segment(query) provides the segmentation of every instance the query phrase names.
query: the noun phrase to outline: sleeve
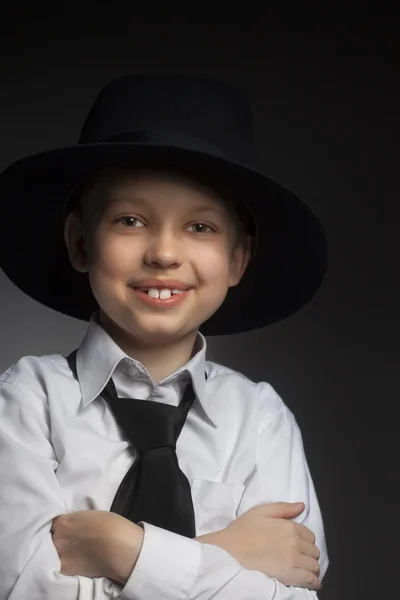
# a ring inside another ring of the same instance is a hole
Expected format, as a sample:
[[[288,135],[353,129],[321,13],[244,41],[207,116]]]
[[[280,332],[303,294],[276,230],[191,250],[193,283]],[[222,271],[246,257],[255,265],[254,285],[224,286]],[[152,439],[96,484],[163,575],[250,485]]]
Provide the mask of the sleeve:
[[[93,579],[81,576],[67,576],[60,573],[61,563],[51,535],[52,519],[67,512],[55,472],[58,466],[47,423],[38,405],[38,399],[31,389],[21,381],[7,382],[3,377],[0,381],[0,600],[103,600],[114,597],[105,591],[110,580],[106,578]]]
[[[286,586],[275,579],[270,578],[261,572],[243,569],[239,563],[225,551],[216,546],[201,543],[172,533],[147,523],[143,523],[145,532],[142,549],[135,567],[121,594],[121,600],[175,600],[182,598],[197,600],[317,600],[317,593],[304,588]],[[328,565],[328,559],[321,513],[304,452],[301,433],[293,415],[274,391],[268,384],[262,382],[260,390],[260,423],[258,432],[256,465],[247,483],[238,512],[238,516],[257,505],[280,501],[294,502],[301,501],[305,504],[305,510],[295,520],[311,529],[316,537],[316,544],[320,550],[320,580],[325,575]]]

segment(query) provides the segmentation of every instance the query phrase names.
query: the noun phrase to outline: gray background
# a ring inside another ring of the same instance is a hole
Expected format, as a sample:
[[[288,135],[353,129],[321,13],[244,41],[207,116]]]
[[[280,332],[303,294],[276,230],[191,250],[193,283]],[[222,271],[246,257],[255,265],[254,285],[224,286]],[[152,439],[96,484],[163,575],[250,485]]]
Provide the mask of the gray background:
[[[398,171],[399,42],[392,19],[344,22],[338,18],[285,22],[252,16],[253,23],[231,24],[182,23],[169,16],[170,24],[139,23],[137,13],[112,14],[98,6],[90,17],[64,12],[59,6],[55,15],[19,6],[1,19],[0,168],[23,155],[75,143],[88,111],[101,87],[110,79],[130,73],[167,72],[205,76],[231,83],[245,91],[256,113],[257,139],[261,169],[303,197],[321,218],[326,228],[331,250],[331,267],[319,294],[306,308],[282,323],[246,334],[208,338],[209,357],[244,373],[254,380],[269,380],[295,414],[302,430],[305,447],[323,513],[331,562],[320,598],[335,600],[396,597],[394,562],[399,555],[398,547],[388,552],[397,527],[397,503],[391,481],[398,474],[397,423],[398,380],[399,230]],[[79,344],[87,324],[53,312],[25,296],[0,271],[0,370],[4,370],[25,354],[67,353]]]

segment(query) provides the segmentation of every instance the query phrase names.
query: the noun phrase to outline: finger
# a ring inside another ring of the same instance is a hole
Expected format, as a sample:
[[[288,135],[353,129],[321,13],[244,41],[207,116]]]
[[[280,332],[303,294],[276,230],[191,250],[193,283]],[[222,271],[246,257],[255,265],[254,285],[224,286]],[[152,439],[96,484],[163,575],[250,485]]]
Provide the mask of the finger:
[[[62,526],[63,523],[62,522],[60,519],[60,517],[55,517],[57,518],[53,519],[50,532],[53,533]]]
[[[319,577],[320,573],[320,566],[318,560],[307,555],[301,553],[296,556],[296,567],[302,569],[311,573],[317,577]]]
[[[264,504],[256,507],[261,514],[268,517],[282,518],[295,516],[303,512],[304,508],[304,503],[275,502],[275,503]]]
[[[313,573],[307,570],[300,568],[295,568],[294,573],[294,583],[291,585],[308,589],[312,591],[317,591],[321,589],[321,583],[318,577]]]
[[[315,543],[316,539],[315,535],[310,529],[305,526],[298,523],[293,522],[295,527],[296,531],[300,538],[313,544]]]
[[[314,544],[302,539],[299,540],[299,545],[300,553],[310,557],[318,561],[320,558],[320,551],[318,547]]]

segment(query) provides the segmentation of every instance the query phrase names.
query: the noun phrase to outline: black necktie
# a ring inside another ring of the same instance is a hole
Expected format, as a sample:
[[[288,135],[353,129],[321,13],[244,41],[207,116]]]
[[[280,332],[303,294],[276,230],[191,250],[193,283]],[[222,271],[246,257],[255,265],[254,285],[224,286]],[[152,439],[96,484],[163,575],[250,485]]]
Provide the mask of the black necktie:
[[[110,510],[121,515],[135,523],[144,521],[193,539],[196,535],[195,518],[190,486],[186,476],[179,467],[176,451],[176,442],[180,434],[195,397],[192,382],[188,384],[179,407],[148,400],[118,397],[113,380],[111,378],[100,395],[107,401],[119,425],[138,453],[137,459],[128,470],[117,491]],[[67,357],[70,368],[76,377],[76,350]]]

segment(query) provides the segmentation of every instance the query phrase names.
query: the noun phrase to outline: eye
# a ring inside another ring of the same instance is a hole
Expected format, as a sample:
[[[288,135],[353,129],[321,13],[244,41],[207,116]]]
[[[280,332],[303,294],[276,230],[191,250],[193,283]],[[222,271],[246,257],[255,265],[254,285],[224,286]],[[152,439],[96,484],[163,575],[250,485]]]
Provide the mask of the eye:
[[[122,216],[124,217],[120,217],[117,221],[119,223],[125,221],[125,225],[127,221],[130,225],[132,225],[132,221],[135,222],[139,222],[141,221],[137,218],[132,216]],[[134,228],[129,226],[128,224],[128,228]]]
[[[199,226],[203,228],[207,228],[212,231],[216,231],[212,227],[204,223],[198,222],[200,223],[195,223],[189,226],[192,227]],[[206,233],[203,231],[198,231],[195,233]]]

